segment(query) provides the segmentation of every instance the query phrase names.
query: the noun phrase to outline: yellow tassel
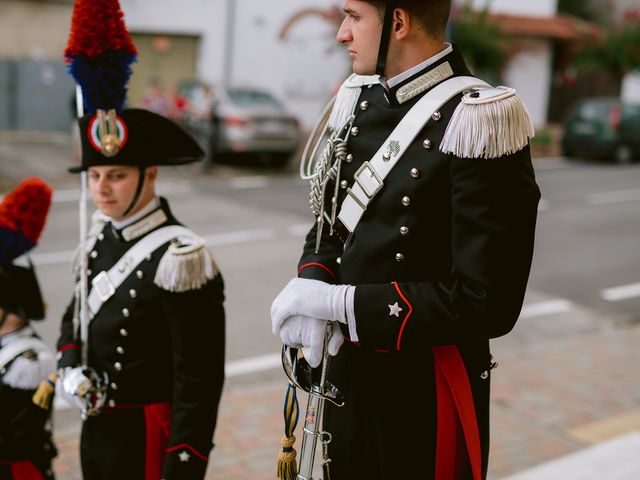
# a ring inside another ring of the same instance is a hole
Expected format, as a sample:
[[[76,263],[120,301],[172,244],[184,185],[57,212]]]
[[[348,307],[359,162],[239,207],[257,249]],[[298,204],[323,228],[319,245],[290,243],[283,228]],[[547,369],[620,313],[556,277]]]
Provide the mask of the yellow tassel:
[[[55,383],[57,379],[57,375],[54,373],[49,376],[47,380],[41,382],[39,386],[34,394],[32,398],[33,403],[43,409],[48,410],[51,406],[52,401],[55,390]]]
[[[297,474],[296,451],[293,447],[296,439],[293,435],[289,437],[283,436],[281,439],[282,448],[279,452],[276,476],[278,479],[287,480],[297,480]]]

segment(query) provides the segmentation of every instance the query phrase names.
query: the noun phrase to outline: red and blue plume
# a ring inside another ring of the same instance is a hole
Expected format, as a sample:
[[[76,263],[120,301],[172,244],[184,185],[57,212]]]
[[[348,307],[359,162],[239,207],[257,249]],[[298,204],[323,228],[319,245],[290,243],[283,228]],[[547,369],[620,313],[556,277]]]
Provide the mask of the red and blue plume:
[[[123,13],[117,0],[75,0],[71,24],[71,30],[64,56],[69,65],[69,71],[81,88],[87,114],[94,114],[97,109],[108,110],[114,108],[119,112],[124,108],[127,90],[127,84],[131,74],[131,64],[136,60],[137,52],[124,23]]]
[[[38,178],[29,178],[22,181],[15,189],[5,196],[0,206],[0,263],[9,262],[27,252],[35,246],[42,232],[51,203],[52,192],[50,187],[45,182]]]

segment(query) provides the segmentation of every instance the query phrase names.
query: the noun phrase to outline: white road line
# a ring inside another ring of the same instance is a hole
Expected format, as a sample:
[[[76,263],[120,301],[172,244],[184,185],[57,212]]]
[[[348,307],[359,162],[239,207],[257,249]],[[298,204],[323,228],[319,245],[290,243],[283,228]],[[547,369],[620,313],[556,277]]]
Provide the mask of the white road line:
[[[312,224],[302,224],[294,225],[288,228],[288,232],[291,236],[298,237],[304,237],[308,233],[311,228]]]
[[[215,234],[208,235],[203,237],[209,246],[215,247],[224,246],[228,246],[265,240],[270,240],[276,238],[276,231],[273,229],[257,229],[253,230],[248,230]],[[31,255],[33,262],[37,265],[50,265],[64,263],[70,263],[74,252],[72,249],[65,251],[36,253]]]
[[[172,195],[190,193],[194,190],[193,189],[189,181],[180,181],[176,182],[157,182],[157,190],[159,195]],[[78,202],[80,195],[80,189],[76,188],[72,189],[64,189],[56,190],[53,192],[52,203],[61,203]]]
[[[601,298],[611,302],[615,302],[629,299],[633,298],[640,297],[640,283],[632,284],[609,288],[601,291]]]
[[[557,300],[552,300],[528,304],[524,305],[520,315],[520,319],[531,318],[555,314],[564,313],[571,311],[574,305],[569,301],[562,299],[555,299]]]
[[[246,176],[240,177],[232,178],[229,182],[230,187],[234,189],[242,189],[261,188],[265,187],[269,185],[269,181],[268,177],[264,176]]]
[[[241,376],[273,370],[281,368],[281,353],[275,353],[252,357],[225,363],[225,374],[226,378],[236,378]],[[61,398],[55,396],[54,407],[57,410],[72,408],[69,404]]]
[[[234,378],[239,376],[281,368],[281,353],[258,356],[230,362],[225,365],[225,374],[227,378]]]
[[[587,204],[594,206],[599,205],[603,205],[636,201],[640,201],[640,189],[633,189],[629,190],[625,190],[606,192],[591,194],[587,196]]]
[[[540,212],[545,211],[549,209],[550,203],[549,201],[545,199],[541,199],[538,205],[538,212]]]

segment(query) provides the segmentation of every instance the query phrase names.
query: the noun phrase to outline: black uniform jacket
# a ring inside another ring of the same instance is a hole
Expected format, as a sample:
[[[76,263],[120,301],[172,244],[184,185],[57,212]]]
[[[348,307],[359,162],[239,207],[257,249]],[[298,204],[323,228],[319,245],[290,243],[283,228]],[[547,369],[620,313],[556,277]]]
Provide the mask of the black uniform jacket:
[[[9,463],[30,461],[41,474],[43,478],[52,479],[51,462],[57,452],[52,440],[51,425],[51,410],[38,407],[33,403],[32,398],[41,381],[46,380],[48,375],[54,372],[53,351],[48,360],[42,358],[33,350],[27,350],[12,360],[0,370],[0,478],[12,478],[8,471]],[[25,336],[40,339],[29,326],[17,332],[6,336]],[[0,352],[4,345],[0,339]]]
[[[160,261],[168,247],[167,243],[148,256],[120,286],[112,297],[106,301],[89,324],[89,365],[99,372],[107,372],[109,380],[108,407],[167,402],[171,404],[171,431],[164,472],[183,472],[181,478],[203,478],[206,467],[206,459],[210,453],[224,377],[225,337],[225,316],[223,306],[223,280],[219,273],[201,288],[178,293],[163,290],[153,282]],[[100,271],[108,271],[148,231],[126,242],[122,233],[107,223],[102,230],[89,257],[89,283]],[[74,300],[63,318],[58,344],[59,356],[58,367],[78,366],[81,358],[79,337],[73,330]],[[150,231],[165,226],[179,224],[170,212],[167,202],[160,198],[160,208],[168,219]],[[178,458],[180,447],[191,450],[189,468]],[[154,210],[134,225],[142,225],[158,210]]]
[[[419,359],[423,363],[399,364],[421,373],[414,378],[432,393],[434,388],[432,347],[456,345],[464,361],[473,393],[483,450],[483,469],[485,473],[488,448],[488,373],[490,366],[489,339],[503,335],[512,329],[519,315],[531,265],[539,193],[531,163],[529,147],[501,158],[459,158],[440,152],[439,147],[449,120],[462,97],[458,95],[441,108],[439,117],[430,120],[384,181],[384,187],[369,205],[349,242],[345,244],[325,226],[320,251],[315,254],[316,226],[309,232],[299,266],[299,276],[334,283],[355,285],[355,312],[359,349],[404,358]],[[362,90],[348,142],[349,160],[342,165],[342,178],[348,182],[340,189],[339,206],[354,181],[354,175],[362,163],[370,159],[421,95],[403,104],[390,105],[380,84]],[[453,52],[395,87],[388,94],[445,62],[449,62],[455,76],[470,75],[455,47]],[[420,460],[429,471],[428,451]],[[385,385],[384,372],[377,373],[381,385]],[[435,421],[435,413],[422,415]],[[412,392],[412,385],[407,385],[406,392]]]

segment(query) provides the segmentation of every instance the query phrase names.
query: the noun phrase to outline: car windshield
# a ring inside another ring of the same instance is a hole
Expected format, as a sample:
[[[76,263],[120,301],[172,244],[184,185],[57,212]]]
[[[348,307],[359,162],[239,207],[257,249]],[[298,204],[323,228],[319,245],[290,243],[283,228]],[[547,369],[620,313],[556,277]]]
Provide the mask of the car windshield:
[[[250,90],[229,90],[229,96],[234,103],[240,106],[261,106],[280,107],[279,102],[272,96],[265,92]]]
[[[611,101],[600,101],[598,102],[592,102],[584,103],[581,107],[579,111],[579,118],[586,120],[596,120],[604,118],[607,118],[610,110],[615,103]]]

